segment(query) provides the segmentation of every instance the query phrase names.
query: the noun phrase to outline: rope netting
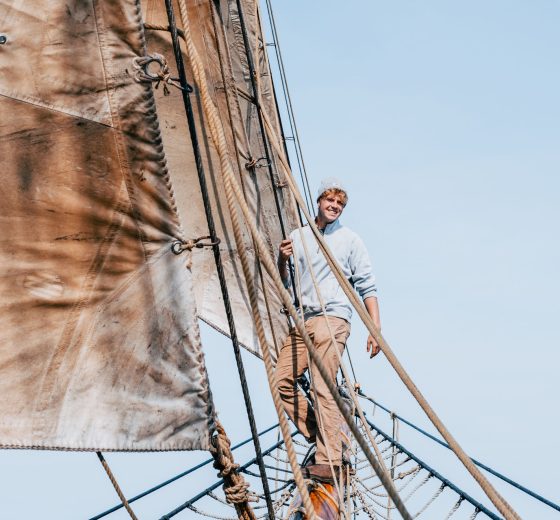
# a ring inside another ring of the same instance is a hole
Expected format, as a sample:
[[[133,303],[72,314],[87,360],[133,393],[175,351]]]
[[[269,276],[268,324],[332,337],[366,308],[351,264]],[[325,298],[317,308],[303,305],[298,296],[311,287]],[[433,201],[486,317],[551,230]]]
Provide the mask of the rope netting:
[[[452,484],[435,470],[413,456],[394,439],[372,426],[371,430],[397,490],[414,518],[437,519],[469,519],[477,516],[497,519],[501,518]],[[357,446],[346,446],[348,463],[346,467],[347,481],[340,486],[340,495],[334,489],[329,494],[337,505],[339,510],[337,518],[346,519],[359,519],[392,520],[400,517],[381,481]],[[282,443],[278,443],[274,450],[267,450],[264,459],[269,475],[270,496],[273,506],[274,518],[287,520],[305,518],[300,510],[300,503],[286,451]],[[235,510],[222,492],[215,488],[189,504],[188,509],[200,517],[222,520],[236,520]],[[256,464],[254,461],[240,469],[249,483],[256,499],[253,508],[256,518],[269,518]],[[303,443],[298,436],[294,441],[299,462],[303,464],[313,450],[313,446]],[[319,483],[307,481],[311,495],[318,488],[328,494],[327,489]]]

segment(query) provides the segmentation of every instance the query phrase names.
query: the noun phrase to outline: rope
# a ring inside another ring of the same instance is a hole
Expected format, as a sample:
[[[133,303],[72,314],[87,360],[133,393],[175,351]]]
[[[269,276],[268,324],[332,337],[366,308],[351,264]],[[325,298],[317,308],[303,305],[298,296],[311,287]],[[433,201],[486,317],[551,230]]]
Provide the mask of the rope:
[[[260,446],[254,414],[242,359],[229,295],[217,240],[217,236],[206,183],[198,141],[192,108],[189,97],[188,90],[183,90],[183,97],[196,164],[200,187],[202,192],[206,218],[211,239],[214,244],[213,252],[221,290],[239,377],[248,419],[261,475],[261,479],[265,492],[269,492],[268,483]],[[174,17],[173,8],[171,0],[166,0],[166,5],[170,29],[181,85],[187,85],[181,50],[177,38],[177,29]],[[182,2],[184,9],[183,24],[186,17],[186,5]],[[272,505],[268,498],[269,511],[272,517]]]
[[[508,520],[522,520],[519,516],[495,489],[473,463],[445,426],[413,381],[377,328],[354,292],[349,282],[344,276],[329,248],[322,236],[314,224],[313,220],[306,210],[305,205],[298,191],[288,166],[279,156],[286,175],[286,179],[317,240],[331,270],[335,275],[341,287],[362,320],[369,332],[375,339],[389,362],[395,370],[400,378],[454,452],[488,497],[504,517]],[[267,116],[263,113],[268,132],[273,134],[274,130]],[[277,146],[276,142],[271,138],[272,146]]]
[[[144,29],[148,30],[163,31],[171,32],[171,30],[170,26],[160,25],[148,23],[144,23]],[[179,37],[181,37],[184,41],[184,34],[182,30],[178,28],[176,28],[177,33]]]
[[[507,483],[554,509],[560,512],[560,505],[556,504],[504,475],[500,473],[474,458],[471,458],[472,462],[477,466],[481,468]],[[397,419],[433,441],[446,448],[451,450],[450,446],[446,443],[397,414],[394,414]],[[359,396],[367,400],[373,404],[375,408],[379,407],[386,412],[392,414],[390,410],[381,404],[377,402],[371,397],[365,394],[360,390],[358,393]]]
[[[469,520],[474,520],[479,513],[480,513],[480,509],[476,508],[472,515],[469,518]]]
[[[228,116],[230,121],[231,135],[234,145],[234,150],[241,150],[242,148],[238,134],[235,129],[233,112],[235,112],[238,120],[244,120],[239,101],[239,97],[234,78],[230,60],[224,58],[222,50],[222,38],[218,37],[219,28],[223,28],[219,13],[216,13],[217,3],[211,3],[211,10],[212,20],[216,42],[216,48],[220,65],[220,69],[223,83]],[[270,304],[269,290],[264,282],[262,269],[259,264],[257,267],[263,291],[263,298],[265,303],[268,319],[277,357],[278,353],[278,344],[277,335],[274,327]],[[251,148],[245,125],[241,125],[241,131],[243,146],[250,158],[251,156]],[[235,153],[238,171],[242,173],[243,169],[240,153]],[[267,500],[270,515],[272,515],[272,504]],[[241,179],[242,188],[245,195],[245,187],[243,183],[243,175]],[[255,165],[259,161],[255,159]],[[208,45],[206,38],[204,42]]]
[[[250,502],[259,501],[256,496],[248,492],[249,485],[238,471],[239,465],[234,462],[233,455],[230,448],[231,443],[224,430],[221,424],[217,421],[216,426],[217,435],[213,439],[216,449],[213,453],[215,460],[214,467],[219,470],[218,476],[224,479],[223,489],[228,503],[235,505],[239,518],[250,520],[255,520],[255,516],[248,504]]]
[[[97,456],[106,472],[106,473],[114,488],[121,501],[123,506],[126,510],[132,520],[138,520],[134,512],[127,501],[125,496],[122,491],[107,462],[101,452],[96,452]]]
[[[454,505],[444,520],[449,520],[459,508],[464,500],[464,497],[460,497],[456,504]]]
[[[428,502],[415,514],[414,518],[416,518],[420,516],[423,512],[427,510],[430,505],[439,497],[445,488],[446,486],[443,482],[439,488]]]
[[[487,508],[484,505],[477,501],[455,485],[454,483],[444,477],[438,472],[432,468],[394,440],[372,423],[368,421],[371,427],[373,428],[392,443],[396,445],[398,449],[407,455],[424,469],[434,476],[440,481],[445,484],[459,495],[465,497],[466,500],[493,520],[503,520]]]
[[[187,508],[197,514],[205,517],[210,518],[217,520],[238,520],[238,518],[236,517],[230,517],[222,516],[211,513],[206,512],[200,509],[199,509],[193,505],[188,505]]]
[[[287,422],[275,384],[272,365],[261,318],[258,309],[256,290],[251,278],[251,272],[245,249],[242,240],[241,232],[234,205],[232,185],[236,181],[229,160],[226,145],[226,141],[218,114],[209,93],[204,68],[192,39],[185,0],[179,0],[179,7],[184,30],[187,53],[198,85],[205,114],[208,120],[210,133],[218,151],[226,193],[226,197],[230,211],[235,238],[248,288],[252,310],[263,355],[269,384],[278,416],[281,430],[285,441],[296,484],[301,495],[309,520],[315,520],[316,517],[294,452]],[[237,193],[237,197],[242,200],[242,193]],[[262,244],[258,244],[260,250]]]

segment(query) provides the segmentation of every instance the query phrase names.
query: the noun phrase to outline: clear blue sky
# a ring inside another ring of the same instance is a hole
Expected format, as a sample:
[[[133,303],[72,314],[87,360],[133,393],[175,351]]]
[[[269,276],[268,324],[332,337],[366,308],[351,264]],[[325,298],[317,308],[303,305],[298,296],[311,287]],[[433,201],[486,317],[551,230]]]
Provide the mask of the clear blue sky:
[[[560,73],[558,68],[560,3],[552,0],[483,2],[401,1],[306,2],[287,0],[275,3],[275,12],[310,179],[314,188],[322,177],[337,175],[348,185],[350,202],[341,220],[363,236],[371,254],[378,279],[384,335],[447,426],[472,455],[557,502],[560,459],[560,422],[557,400],[560,393],[559,273],[560,119]],[[116,500],[94,454],[0,452],[0,518],[85,518],[113,504]],[[429,424],[384,359],[369,361],[364,354],[365,331],[356,321],[349,346],[363,387],[381,402],[429,429]],[[228,343],[204,329],[209,370],[220,415],[234,442],[248,436],[245,414],[233,403],[239,403]],[[106,455],[126,491],[133,494],[205,458],[206,454]],[[141,519],[163,514],[214,480],[211,473],[174,487],[137,507]],[[454,463],[404,430],[400,433],[432,464],[472,492],[477,489]],[[261,429],[275,421],[266,393],[262,366],[246,355]],[[560,515],[502,486],[498,488],[525,519],[552,520]]]

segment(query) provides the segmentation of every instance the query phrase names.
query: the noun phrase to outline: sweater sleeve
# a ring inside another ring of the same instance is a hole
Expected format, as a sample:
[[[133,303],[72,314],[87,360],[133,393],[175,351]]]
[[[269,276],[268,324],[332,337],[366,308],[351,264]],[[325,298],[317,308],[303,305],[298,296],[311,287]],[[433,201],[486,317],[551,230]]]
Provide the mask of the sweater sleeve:
[[[366,248],[361,238],[356,235],[354,238],[351,250],[349,264],[351,272],[351,277],[350,281],[362,299],[363,300],[369,297],[377,297],[377,289],[375,281],[375,276],[373,275],[371,262]]]

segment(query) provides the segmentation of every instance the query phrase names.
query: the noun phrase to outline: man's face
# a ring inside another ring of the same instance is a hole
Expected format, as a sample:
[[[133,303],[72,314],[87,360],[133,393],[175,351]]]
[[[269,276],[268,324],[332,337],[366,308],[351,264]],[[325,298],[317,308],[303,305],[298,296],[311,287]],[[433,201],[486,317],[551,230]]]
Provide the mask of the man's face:
[[[342,213],[344,209],[344,205],[342,199],[340,195],[332,194],[327,194],[320,199],[318,203],[318,210],[319,214],[326,223],[329,224],[335,221]]]

